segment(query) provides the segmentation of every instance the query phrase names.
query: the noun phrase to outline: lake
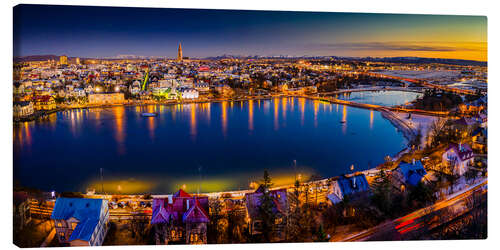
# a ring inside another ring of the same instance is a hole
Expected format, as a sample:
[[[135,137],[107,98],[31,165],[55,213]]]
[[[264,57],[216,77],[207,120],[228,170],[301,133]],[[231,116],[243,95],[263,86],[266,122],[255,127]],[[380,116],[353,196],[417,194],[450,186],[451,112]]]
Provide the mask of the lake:
[[[379,105],[384,106],[388,106],[403,105],[412,101],[424,95],[420,93],[404,91],[385,90],[383,91],[365,91],[345,93],[332,96],[338,99],[351,101],[359,103]]]
[[[14,179],[22,185],[46,190],[67,191],[85,191],[89,189],[111,193],[169,193],[181,187],[191,192],[206,192],[245,189],[259,181],[265,168],[269,171],[275,185],[291,183],[297,178],[305,181],[311,176],[330,177],[350,172],[351,164],[357,170],[369,169],[383,162],[385,156],[395,154],[404,148],[407,142],[401,133],[376,111],[357,108],[300,98],[276,98],[270,100],[192,104],[135,106],[121,106],[105,108],[76,109],[52,114],[44,120],[14,125]],[[141,112],[159,112],[157,117],[142,117]]]

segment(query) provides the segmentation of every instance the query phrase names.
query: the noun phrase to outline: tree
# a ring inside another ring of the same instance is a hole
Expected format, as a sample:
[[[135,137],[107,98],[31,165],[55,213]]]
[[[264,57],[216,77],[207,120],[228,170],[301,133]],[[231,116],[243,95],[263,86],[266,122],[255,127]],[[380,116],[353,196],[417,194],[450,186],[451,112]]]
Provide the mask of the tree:
[[[301,231],[301,227],[300,222],[302,213],[301,210],[301,203],[300,199],[301,195],[300,184],[299,180],[296,180],[295,183],[293,192],[289,194],[290,210],[286,231],[287,235],[286,237],[287,241],[296,242],[300,241]]]
[[[208,225],[207,232],[207,238],[213,242],[209,243],[226,243],[227,239],[227,235],[225,225],[228,223],[224,216],[222,210],[222,202],[218,199],[211,199],[209,202],[210,217],[210,221]]]
[[[422,207],[426,205],[435,201],[435,198],[433,190],[428,186],[422,182],[419,182],[416,187],[411,187],[410,190],[409,199],[415,203],[416,203],[417,207]]]
[[[316,233],[316,240],[314,241],[319,242],[328,242],[329,240],[329,238],[325,232],[323,228],[323,225],[320,225],[318,231]]]
[[[422,131],[420,127],[419,127],[415,133],[415,135],[409,142],[409,146],[413,148],[417,148],[421,145],[422,137]]]
[[[244,231],[246,230],[245,213],[243,213],[233,208],[234,209],[230,209],[227,213],[227,220],[228,224],[227,227],[227,231],[228,239],[229,243],[243,243],[244,241]]]
[[[317,205],[317,201],[318,197],[317,192],[318,194],[319,183],[316,181],[318,181],[322,178],[321,177],[320,175],[313,174],[310,179],[316,183],[314,183],[315,191],[315,205]]]
[[[271,242],[274,236],[274,231],[276,216],[273,210],[275,209],[275,204],[273,198],[270,194],[269,190],[272,185],[271,178],[266,169],[263,176],[263,182],[260,186],[263,192],[260,198],[260,203],[259,212],[260,218],[262,221],[261,225],[262,225],[261,231],[264,238],[265,242]]]
[[[150,234],[149,218],[148,220],[145,216],[132,216],[132,218],[130,221],[129,225],[129,229],[131,233],[133,238],[135,238],[140,241],[148,240],[147,239]]]
[[[467,171],[464,173],[465,179],[466,177],[467,182],[474,182],[476,179],[478,175],[479,171],[473,167],[469,167]]]
[[[388,176],[384,170],[380,170],[377,175],[373,184],[372,183],[372,188],[373,192],[372,201],[384,214],[389,215],[391,214],[392,206],[392,185],[390,180]]]

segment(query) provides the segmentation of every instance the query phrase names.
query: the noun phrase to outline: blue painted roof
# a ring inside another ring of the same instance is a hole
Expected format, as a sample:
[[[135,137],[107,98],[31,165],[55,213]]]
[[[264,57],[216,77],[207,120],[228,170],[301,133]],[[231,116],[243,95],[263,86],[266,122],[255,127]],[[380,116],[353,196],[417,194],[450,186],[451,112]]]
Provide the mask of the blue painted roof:
[[[99,221],[99,219],[92,218],[88,218],[88,219],[79,222],[77,226],[76,226],[69,239],[69,241],[75,240],[80,239],[78,240],[90,241],[92,235]]]
[[[62,197],[57,199],[52,213],[51,218],[55,220],[66,220],[70,218],[76,218],[79,222],[75,228],[69,239],[70,241],[78,239],[86,241],[89,241],[99,221],[101,213],[101,208],[107,201],[100,199],[74,198],[66,198]]]
[[[366,178],[364,174],[358,174],[360,175],[350,176],[352,177],[341,176],[337,181],[343,195],[343,196],[350,195],[367,191],[369,191],[369,185]]]
[[[401,173],[403,177],[405,182],[413,186],[416,186],[423,178],[427,173],[421,162],[422,161],[416,161],[415,164],[401,162],[397,169],[394,171],[397,171]]]

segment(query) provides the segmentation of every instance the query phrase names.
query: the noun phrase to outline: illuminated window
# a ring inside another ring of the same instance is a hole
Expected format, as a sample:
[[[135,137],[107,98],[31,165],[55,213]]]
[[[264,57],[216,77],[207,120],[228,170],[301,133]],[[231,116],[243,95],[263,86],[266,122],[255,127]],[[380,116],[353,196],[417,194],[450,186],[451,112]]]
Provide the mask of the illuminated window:
[[[71,224],[72,230],[74,230],[76,228],[77,224],[78,223],[74,222],[72,223]]]
[[[62,227],[62,223],[60,222],[58,222],[57,225],[57,227]]]

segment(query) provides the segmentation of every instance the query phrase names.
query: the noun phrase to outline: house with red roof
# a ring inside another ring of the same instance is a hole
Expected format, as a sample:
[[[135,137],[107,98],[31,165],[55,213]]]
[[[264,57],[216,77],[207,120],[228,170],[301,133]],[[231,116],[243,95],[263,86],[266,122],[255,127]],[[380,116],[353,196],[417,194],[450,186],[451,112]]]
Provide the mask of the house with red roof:
[[[39,96],[35,96],[33,99],[34,103],[34,109],[37,110],[51,110],[56,109],[56,105],[55,100],[52,96],[48,95],[43,95]]]
[[[155,231],[155,239],[158,244],[180,243],[193,244],[207,244],[207,225],[209,221],[209,216],[208,197],[204,196],[194,196],[180,189],[176,193],[165,198],[154,198],[153,201],[151,223]]]
[[[468,144],[462,143],[457,144],[455,143],[450,143],[450,144],[443,154],[442,157],[442,161],[444,166],[449,166],[453,174],[463,175],[468,169],[468,167],[473,165],[474,161],[474,156],[473,152],[471,148]]]

